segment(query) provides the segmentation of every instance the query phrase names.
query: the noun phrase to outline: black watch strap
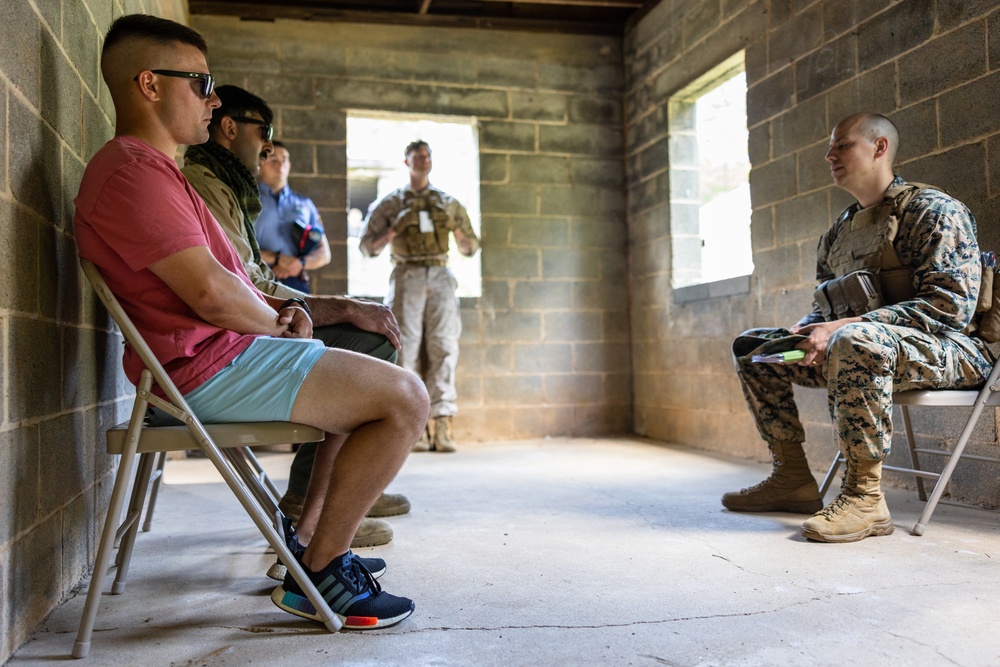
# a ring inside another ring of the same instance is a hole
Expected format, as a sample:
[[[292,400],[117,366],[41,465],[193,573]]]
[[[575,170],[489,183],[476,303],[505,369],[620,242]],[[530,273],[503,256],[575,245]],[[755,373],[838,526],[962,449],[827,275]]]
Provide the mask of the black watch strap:
[[[311,310],[305,300],[301,298],[289,298],[282,303],[278,310],[278,312],[290,306],[300,306],[311,318]]]

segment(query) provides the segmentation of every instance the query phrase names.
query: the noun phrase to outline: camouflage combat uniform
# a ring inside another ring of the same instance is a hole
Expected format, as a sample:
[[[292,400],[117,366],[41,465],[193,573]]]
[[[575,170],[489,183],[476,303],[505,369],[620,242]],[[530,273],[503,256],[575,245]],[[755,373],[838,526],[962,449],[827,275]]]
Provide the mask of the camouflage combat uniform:
[[[391,254],[394,266],[385,302],[392,310],[400,326],[401,338],[400,365],[419,374],[421,339],[426,344],[427,366],[424,376],[431,402],[430,418],[454,416],[457,412],[455,373],[458,359],[461,324],[455,277],[447,267],[449,239],[453,230],[461,232],[467,241],[459,250],[469,257],[479,249],[479,241],[465,208],[454,198],[431,185],[418,193],[407,187],[399,188],[372,206],[360,244],[361,251],[368,256],[375,254],[372,241],[394,225],[397,233],[391,244]],[[424,212],[424,229],[421,229],[421,212]],[[427,231],[427,223],[433,224],[433,231]]]
[[[794,401],[792,385],[828,388],[828,405],[840,449],[851,460],[883,460],[889,452],[892,434],[892,392],[924,388],[970,388],[981,386],[991,369],[991,358],[982,341],[962,334],[975,312],[980,282],[980,263],[975,220],[964,204],[938,190],[921,190],[905,208],[893,246],[903,265],[912,268],[915,297],[865,313],[861,322],[842,326],[830,339],[823,364],[819,367],[751,362],[749,353],[755,341],[788,335],[787,330],[756,329],[745,332],[734,343],[738,371],[745,398],[762,436],[772,449],[775,443],[803,443],[805,436]],[[850,221],[853,211],[833,225],[820,241],[816,277],[821,282],[835,277],[828,266],[827,255],[838,232]],[[814,303],[814,309],[800,324],[822,322],[823,317]],[[892,185],[904,185],[898,175]]]

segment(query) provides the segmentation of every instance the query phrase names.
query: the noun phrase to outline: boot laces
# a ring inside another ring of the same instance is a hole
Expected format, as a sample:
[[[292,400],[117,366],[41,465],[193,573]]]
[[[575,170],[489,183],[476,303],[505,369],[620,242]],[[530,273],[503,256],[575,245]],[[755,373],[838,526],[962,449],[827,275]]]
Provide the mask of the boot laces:
[[[828,505],[819,513],[826,519],[831,520],[849,512],[859,497],[857,496],[841,493]]]

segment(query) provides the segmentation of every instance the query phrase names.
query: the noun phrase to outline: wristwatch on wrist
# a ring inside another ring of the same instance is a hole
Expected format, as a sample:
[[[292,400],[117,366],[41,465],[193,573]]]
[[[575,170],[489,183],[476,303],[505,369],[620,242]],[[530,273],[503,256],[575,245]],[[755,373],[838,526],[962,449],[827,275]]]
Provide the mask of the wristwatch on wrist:
[[[305,300],[301,298],[289,298],[282,303],[278,310],[278,312],[290,306],[296,306],[301,307],[311,318],[311,310]]]

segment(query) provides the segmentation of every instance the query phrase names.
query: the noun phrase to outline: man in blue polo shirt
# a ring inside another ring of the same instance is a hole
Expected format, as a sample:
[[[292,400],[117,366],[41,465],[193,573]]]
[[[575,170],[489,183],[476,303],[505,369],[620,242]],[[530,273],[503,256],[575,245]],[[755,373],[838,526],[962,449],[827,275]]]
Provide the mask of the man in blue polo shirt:
[[[259,188],[262,210],[254,225],[262,259],[270,266],[280,282],[294,289],[307,293],[311,293],[308,271],[320,268],[331,262],[331,252],[320,216],[312,200],[293,191],[287,183],[291,167],[289,151],[281,141],[272,141],[274,149],[260,165]]]

